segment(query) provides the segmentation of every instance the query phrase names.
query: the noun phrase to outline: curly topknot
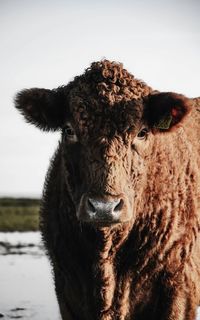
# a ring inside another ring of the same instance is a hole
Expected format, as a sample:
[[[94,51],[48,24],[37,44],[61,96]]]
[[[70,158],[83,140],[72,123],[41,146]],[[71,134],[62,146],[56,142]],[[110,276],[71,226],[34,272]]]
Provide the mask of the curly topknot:
[[[149,95],[153,90],[143,82],[137,79],[126,70],[123,67],[122,63],[112,62],[105,60],[94,62],[89,66],[82,75],[75,77],[73,81],[66,86],[69,93],[70,109],[76,124],[78,124],[76,129],[81,131],[81,135],[86,139],[86,133],[90,136],[92,136],[96,133],[114,132],[117,128],[122,132],[128,127],[137,125],[137,122],[141,119],[143,112],[143,106],[139,103],[139,99]],[[109,119],[113,120],[109,123]]]
[[[91,73],[100,74],[99,79],[99,83],[97,84],[97,88],[99,95],[105,99],[108,104],[113,105],[122,101],[129,101],[133,99],[137,99],[147,95],[153,90],[143,82],[137,79],[125,69],[123,68],[123,64],[115,62],[111,62],[107,60],[103,60],[101,61],[92,63],[90,68],[85,73]]]
[[[73,82],[76,82],[76,88],[80,94],[80,88],[81,86],[81,91],[90,96],[95,95],[96,93],[98,100],[100,96],[102,101],[111,106],[117,103],[129,101],[143,97],[149,95],[153,90],[143,82],[137,79],[125,69],[123,68],[123,64],[106,60],[102,60],[97,62],[93,62],[89,68],[87,68],[84,74],[75,78]],[[77,87],[77,81],[79,84],[78,89]]]

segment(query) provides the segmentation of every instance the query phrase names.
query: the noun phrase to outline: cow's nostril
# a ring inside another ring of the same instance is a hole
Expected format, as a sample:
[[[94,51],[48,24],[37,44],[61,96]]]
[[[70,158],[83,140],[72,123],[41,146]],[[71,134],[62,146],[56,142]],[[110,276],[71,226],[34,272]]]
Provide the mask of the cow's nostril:
[[[88,208],[91,212],[95,213],[96,211],[96,210],[91,200],[89,199],[91,198],[88,198],[87,203]]]
[[[118,211],[122,210],[124,203],[125,202],[121,199],[119,199],[117,204],[116,205],[114,209],[114,211]]]

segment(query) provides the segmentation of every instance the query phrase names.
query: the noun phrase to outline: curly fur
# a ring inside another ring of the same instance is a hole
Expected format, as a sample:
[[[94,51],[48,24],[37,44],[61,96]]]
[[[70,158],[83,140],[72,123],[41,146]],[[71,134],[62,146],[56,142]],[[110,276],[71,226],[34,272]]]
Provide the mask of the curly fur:
[[[147,320],[194,320],[200,299],[200,257],[199,253],[200,233],[200,146],[199,142],[200,128],[200,98],[192,100],[173,93],[158,93],[126,71],[120,63],[104,60],[92,64],[83,75],[77,77],[67,85],[51,91],[48,97],[34,100],[30,90],[17,94],[16,105],[28,121],[45,130],[63,129],[60,143],[53,159],[46,179],[41,210],[41,228],[45,245],[53,266],[56,291],[63,320]],[[89,193],[104,197],[111,197],[122,194],[124,201],[123,214],[130,214],[129,222],[112,225],[96,225],[80,222],[77,213],[84,195]],[[76,143],[69,139],[65,133],[65,122],[70,122],[77,136]],[[144,140],[139,140],[141,130],[145,125],[150,130],[148,135]],[[157,122],[170,118],[169,127],[159,128]],[[45,89],[33,89],[41,96]],[[52,97],[59,96],[58,100]]]

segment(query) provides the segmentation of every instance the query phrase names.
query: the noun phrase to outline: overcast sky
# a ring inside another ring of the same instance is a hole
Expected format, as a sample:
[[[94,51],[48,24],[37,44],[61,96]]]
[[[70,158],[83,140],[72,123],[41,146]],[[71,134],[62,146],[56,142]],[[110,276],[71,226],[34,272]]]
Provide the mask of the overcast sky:
[[[41,195],[43,184],[49,161],[56,147],[59,136],[54,133],[44,133],[30,125],[26,124],[13,106],[13,98],[16,92],[24,88],[35,87],[53,88],[66,83],[75,76],[83,72],[92,62],[103,58],[123,62],[125,68],[137,77],[142,79],[154,88],[164,91],[174,91],[182,93],[191,97],[200,96],[200,0],[158,0],[125,0],[121,1],[115,0],[56,1],[34,0],[0,0],[0,82],[1,86],[0,119],[0,195],[32,196]]]

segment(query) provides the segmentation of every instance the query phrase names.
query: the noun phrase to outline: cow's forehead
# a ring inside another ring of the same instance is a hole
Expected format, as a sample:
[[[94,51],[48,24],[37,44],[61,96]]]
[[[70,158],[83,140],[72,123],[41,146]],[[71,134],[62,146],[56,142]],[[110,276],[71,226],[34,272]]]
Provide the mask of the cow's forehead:
[[[109,134],[115,131],[123,131],[130,127],[138,126],[138,121],[141,120],[143,108],[142,98],[148,95],[153,90],[143,82],[137,79],[126,70],[124,69],[122,64],[116,63],[105,60],[95,63],[93,63],[90,68],[86,70],[84,74],[75,78],[69,85],[69,100],[70,110],[73,119],[78,130],[82,133],[96,134],[102,132]]]
[[[90,99],[83,99],[77,96],[76,99],[71,99],[70,106],[72,114],[72,118],[75,125],[80,134],[84,135],[86,134],[98,136],[101,135],[105,136],[107,135],[109,136],[114,134],[117,132],[122,133],[132,128],[132,130],[140,125],[143,115],[143,108],[144,108],[142,100],[133,100],[128,102],[124,102],[116,103],[111,107],[106,103],[102,101],[97,101]]]

